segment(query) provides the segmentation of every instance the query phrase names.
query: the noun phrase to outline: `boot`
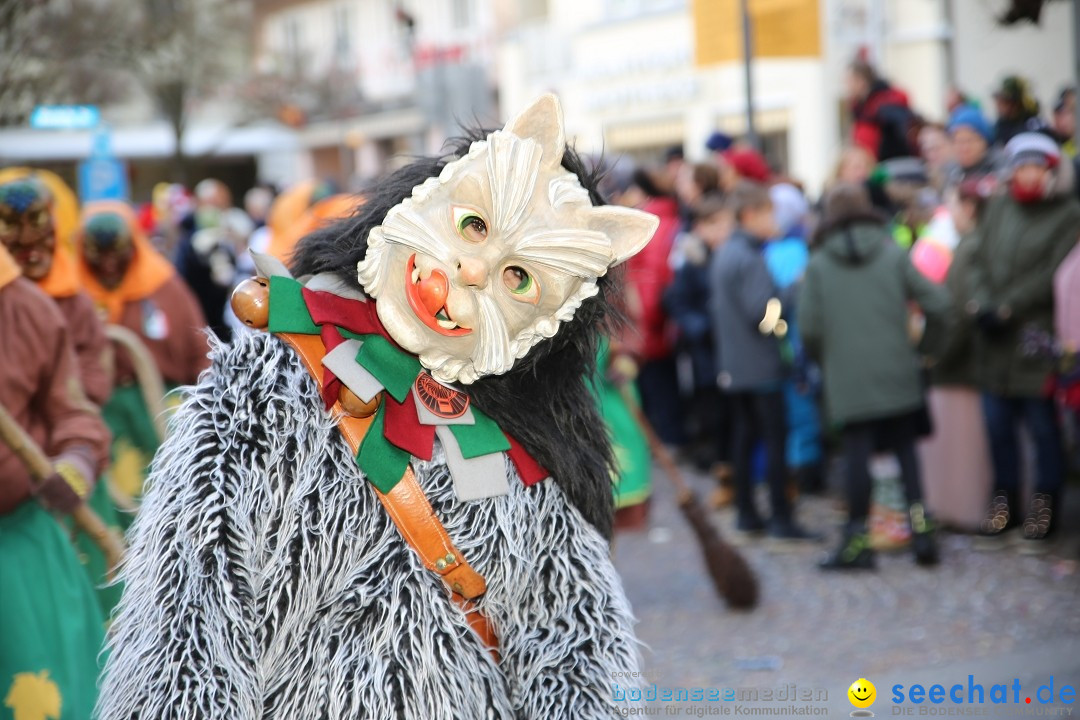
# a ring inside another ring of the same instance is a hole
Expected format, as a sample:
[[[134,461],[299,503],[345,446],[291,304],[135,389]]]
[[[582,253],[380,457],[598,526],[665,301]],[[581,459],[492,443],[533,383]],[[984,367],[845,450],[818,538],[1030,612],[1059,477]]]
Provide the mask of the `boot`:
[[[937,565],[939,561],[939,552],[935,537],[936,526],[921,503],[913,503],[909,509],[909,515],[912,533],[912,548],[916,563],[925,566]]]
[[[823,560],[818,566],[823,570],[876,570],[876,560],[874,551],[870,547],[869,536],[864,523],[854,527],[850,526],[845,530],[843,541],[840,546]]]
[[[1015,493],[1000,489],[995,491],[989,507],[980,527],[979,535],[985,538],[993,538],[1000,537],[1006,532],[1020,525],[1016,509],[1016,500]]]
[[[1055,528],[1054,517],[1054,496],[1047,493],[1035,492],[1030,502],[1027,515],[1022,525],[1022,532],[1025,540],[1038,541],[1045,540],[1051,536]]]

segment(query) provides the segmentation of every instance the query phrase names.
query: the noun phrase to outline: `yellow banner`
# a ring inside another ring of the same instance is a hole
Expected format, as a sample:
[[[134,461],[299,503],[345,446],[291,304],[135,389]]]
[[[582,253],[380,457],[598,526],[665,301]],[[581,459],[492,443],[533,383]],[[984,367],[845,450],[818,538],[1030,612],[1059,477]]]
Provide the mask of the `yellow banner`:
[[[760,58],[817,57],[821,54],[821,28],[819,12],[819,0],[749,0],[748,4],[752,23],[754,56]],[[741,61],[743,53],[742,40],[742,21],[739,0],[693,0],[693,14],[695,29],[695,65],[703,66],[727,62]]]

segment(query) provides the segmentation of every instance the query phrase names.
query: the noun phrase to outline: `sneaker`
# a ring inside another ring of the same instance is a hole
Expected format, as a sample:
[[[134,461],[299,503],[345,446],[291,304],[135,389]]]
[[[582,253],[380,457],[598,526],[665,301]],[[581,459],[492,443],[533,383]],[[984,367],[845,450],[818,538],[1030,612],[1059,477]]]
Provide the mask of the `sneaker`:
[[[925,566],[937,565],[939,561],[939,552],[935,537],[935,525],[929,517],[921,503],[913,503],[909,510],[912,535],[911,543],[916,563]]]
[[[842,544],[819,563],[819,568],[823,570],[876,570],[876,555],[870,546],[868,534],[864,531],[858,532],[846,532]]]

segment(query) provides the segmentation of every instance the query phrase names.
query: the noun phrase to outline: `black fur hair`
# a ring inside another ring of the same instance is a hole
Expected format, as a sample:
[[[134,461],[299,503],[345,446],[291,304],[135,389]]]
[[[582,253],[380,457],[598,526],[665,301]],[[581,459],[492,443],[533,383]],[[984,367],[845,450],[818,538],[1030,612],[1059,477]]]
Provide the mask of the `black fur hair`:
[[[612,486],[615,465],[609,435],[586,381],[596,373],[596,359],[600,338],[617,314],[612,309],[619,292],[618,273],[610,273],[598,281],[600,292],[582,304],[571,321],[563,324],[554,337],[540,342],[505,375],[484,377],[464,388],[478,408],[495,420],[502,429],[517,439],[552,475],[574,506],[607,538],[611,538],[614,508]],[[291,263],[295,276],[331,272],[357,288],[356,265],[366,255],[368,233],[382,222],[389,210],[411,195],[414,187],[439,174],[447,163],[466,154],[472,142],[486,138],[488,131],[476,130],[453,142],[449,156],[419,159],[377,182],[367,194],[366,201],[352,217],[316,231],[300,241]],[[578,177],[595,206],[605,204],[597,189],[601,169],[598,163],[591,171],[576,152],[568,146],[561,165]]]

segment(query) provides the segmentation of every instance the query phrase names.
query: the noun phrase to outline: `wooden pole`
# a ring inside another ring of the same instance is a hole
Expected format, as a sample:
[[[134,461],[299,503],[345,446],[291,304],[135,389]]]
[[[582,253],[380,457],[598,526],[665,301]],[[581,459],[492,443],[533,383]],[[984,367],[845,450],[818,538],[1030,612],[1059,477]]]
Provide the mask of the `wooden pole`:
[[[4,407],[0,404],[0,438],[25,465],[29,469],[33,483],[38,486],[54,472],[52,464],[42,451]],[[107,527],[98,515],[86,503],[82,503],[72,511],[72,517],[78,527],[91,537],[104,553],[108,568],[108,578],[113,580],[116,569],[123,559],[124,551],[123,541],[114,531]]]

